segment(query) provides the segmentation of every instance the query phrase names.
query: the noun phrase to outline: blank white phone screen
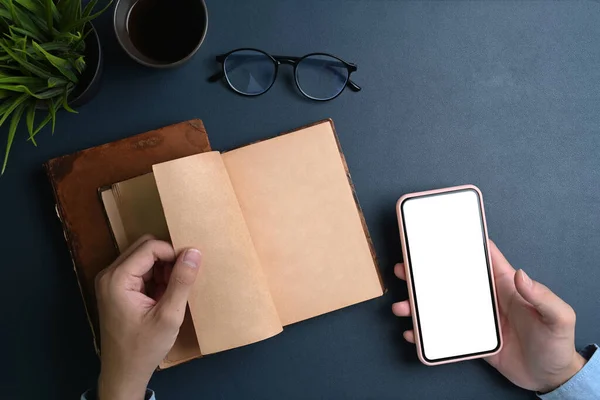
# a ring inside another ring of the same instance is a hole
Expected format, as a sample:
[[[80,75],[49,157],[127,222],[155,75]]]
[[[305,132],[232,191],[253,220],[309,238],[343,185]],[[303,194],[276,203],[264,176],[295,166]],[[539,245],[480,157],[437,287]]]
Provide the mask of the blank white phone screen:
[[[467,189],[458,191],[413,198],[405,201],[401,204],[416,306],[420,328],[423,355],[429,362],[494,351],[499,346],[493,299],[484,243],[485,238],[479,196],[475,190]]]

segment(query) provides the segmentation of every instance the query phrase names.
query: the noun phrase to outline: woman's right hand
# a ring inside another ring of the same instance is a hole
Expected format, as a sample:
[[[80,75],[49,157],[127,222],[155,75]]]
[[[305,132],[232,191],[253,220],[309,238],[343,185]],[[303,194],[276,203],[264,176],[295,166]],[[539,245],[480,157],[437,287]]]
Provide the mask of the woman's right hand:
[[[513,383],[523,388],[540,392],[550,392],[566,382],[584,366],[586,360],[575,350],[574,339],[576,317],[573,309],[544,285],[530,279],[522,269],[516,272],[493,242],[489,241],[490,250],[498,299],[503,340],[503,348],[499,353],[485,359],[494,367]],[[410,301],[406,300],[393,304],[392,308],[395,315],[403,317],[410,316]],[[406,281],[405,270],[403,264],[397,264],[394,270],[397,277]],[[414,331],[405,331],[404,336],[407,341],[414,343]]]

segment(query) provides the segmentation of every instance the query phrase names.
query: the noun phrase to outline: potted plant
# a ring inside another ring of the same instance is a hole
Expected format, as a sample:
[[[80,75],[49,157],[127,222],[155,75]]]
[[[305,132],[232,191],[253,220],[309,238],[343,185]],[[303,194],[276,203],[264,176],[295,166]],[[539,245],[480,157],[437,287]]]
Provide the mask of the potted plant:
[[[102,54],[97,33],[91,22],[109,7],[110,3],[99,12],[94,12],[98,0],[91,0],[83,7],[81,0],[0,0],[0,126],[8,122],[8,138],[0,175],[5,171],[10,151],[20,120],[25,119],[29,141],[36,145],[35,136],[50,122],[54,133],[57,110],[64,109],[70,112],[76,112],[73,108],[89,100],[97,92],[102,66]],[[36,123],[36,113],[39,109],[45,112],[45,117]]]

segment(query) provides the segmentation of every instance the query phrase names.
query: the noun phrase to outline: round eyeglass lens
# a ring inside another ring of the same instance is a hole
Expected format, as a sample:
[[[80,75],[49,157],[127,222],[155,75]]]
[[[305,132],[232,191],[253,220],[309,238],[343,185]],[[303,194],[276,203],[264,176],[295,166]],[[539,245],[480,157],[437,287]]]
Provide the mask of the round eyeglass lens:
[[[296,71],[296,80],[300,88],[304,94],[313,99],[320,100],[328,100],[337,96],[345,87],[349,78],[349,71],[345,64],[341,61],[333,57],[325,55],[311,55],[303,59],[297,64]]]
[[[245,95],[258,95],[267,91],[274,82],[276,74],[276,65],[272,59],[265,54],[258,51],[250,50],[241,50],[230,54],[224,61],[224,68],[226,79],[233,89]]]

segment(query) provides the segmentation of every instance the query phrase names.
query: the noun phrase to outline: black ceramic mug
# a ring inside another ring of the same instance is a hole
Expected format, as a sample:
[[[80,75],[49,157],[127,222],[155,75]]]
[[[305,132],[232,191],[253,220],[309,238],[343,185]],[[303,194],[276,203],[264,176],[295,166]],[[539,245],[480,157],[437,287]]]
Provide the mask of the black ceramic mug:
[[[114,29],[119,42],[128,55],[141,64],[152,67],[161,68],[166,68],[178,66],[189,60],[198,50],[203,42],[206,35],[208,24],[208,17],[206,5],[204,0],[118,0],[114,11]]]

